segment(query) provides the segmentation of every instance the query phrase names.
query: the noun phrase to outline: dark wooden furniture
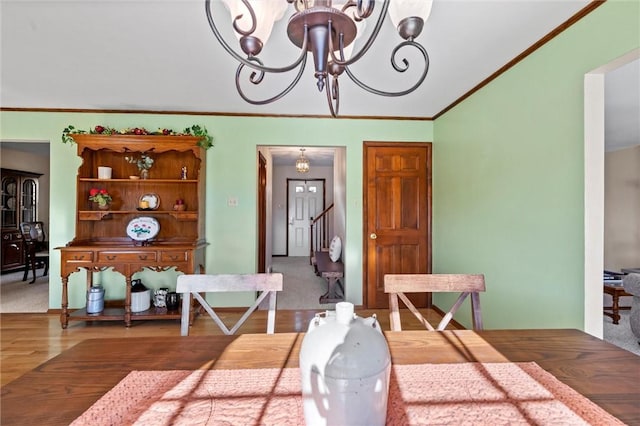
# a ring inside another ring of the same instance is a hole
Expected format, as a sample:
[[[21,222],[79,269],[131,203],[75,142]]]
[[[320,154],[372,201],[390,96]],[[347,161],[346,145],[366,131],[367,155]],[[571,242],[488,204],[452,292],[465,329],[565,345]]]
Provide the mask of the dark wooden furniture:
[[[603,313],[608,316],[612,318],[614,324],[619,324],[620,317],[619,312],[621,310],[628,310],[631,308],[627,306],[623,307],[619,307],[619,298],[623,296],[633,296],[625,292],[622,284],[622,280],[614,280],[612,281],[605,281],[603,287],[604,293],[609,294],[612,298],[612,306],[603,307]]]
[[[166,308],[151,307],[148,311],[131,313],[131,281],[134,274],[146,268],[156,271],[163,271],[173,268],[184,273],[203,272],[205,262],[204,217],[205,193],[205,150],[199,144],[200,138],[191,136],[109,135],[80,134],[72,136],[77,144],[77,152],[82,159],[77,178],[76,236],[64,247],[58,247],[61,252],[62,301],[61,326],[66,329],[69,320],[111,321],[120,320],[130,327],[132,320],[180,319],[180,312],[167,312]],[[68,304],[68,280],[70,274],[83,269],[87,271],[87,288],[92,285],[92,272],[111,269],[125,276],[126,285],[125,298],[121,307],[107,308],[100,314],[88,314],[84,308],[70,314]],[[139,242],[129,237],[125,229],[132,219],[147,215],[156,219],[161,228],[154,240]],[[90,189],[107,189],[113,199],[108,210],[100,210],[88,199]],[[135,162],[128,159],[139,159],[143,153],[154,160],[149,179],[132,179],[140,174]],[[151,194],[160,202],[156,209],[141,211],[141,198],[146,194]],[[112,179],[97,179],[98,166],[112,167]],[[173,208],[176,199],[181,199],[186,208],[178,210]]]
[[[41,221],[23,222],[20,225],[20,230],[23,239],[25,251],[25,260],[23,281],[27,280],[29,269],[33,274],[33,278],[30,284],[36,282],[36,270],[41,264],[44,269],[43,276],[48,275],[49,263],[49,246],[44,229],[44,223]]]
[[[344,290],[342,287],[341,281],[344,276],[344,264],[340,261],[334,262],[331,260],[327,251],[318,251],[314,253],[313,261],[315,270],[317,275],[320,276],[328,281],[328,289],[326,293],[319,298],[319,303],[322,304],[340,302],[344,300]]]
[[[21,234],[19,229],[2,229],[2,238],[0,258],[1,257],[2,272],[13,270],[23,266],[25,260],[24,247]]]
[[[238,369],[298,367],[299,348],[303,335],[296,333],[277,333],[272,335],[262,334],[249,334],[230,336],[149,337],[97,339],[86,340],[48,361],[2,388],[2,402],[1,422],[3,426],[33,424],[68,425],[133,370],[153,370]],[[640,424],[640,357],[577,330],[495,330],[478,332],[462,330],[438,332],[418,331],[386,332],[393,364],[480,362],[535,362],[560,380],[627,424]]]
[[[1,168],[2,177],[0,203],[2,241],[1,245],[0,268],[3,272],[23,267],[25,260],[25,254],[22,237],[19,228],[19,223],[26,221],[35,221],[37,218],[39,177],[43,174],[24,171]]]

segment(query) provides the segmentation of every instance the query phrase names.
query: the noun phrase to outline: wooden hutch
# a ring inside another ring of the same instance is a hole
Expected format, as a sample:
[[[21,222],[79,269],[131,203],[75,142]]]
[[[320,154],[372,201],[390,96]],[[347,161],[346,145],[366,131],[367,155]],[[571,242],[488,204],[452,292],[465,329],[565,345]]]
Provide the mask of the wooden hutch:
[[[205,170],[206,151],[199,143],[201,138],[194,136],[74,134],[78,155],[83,159],[77,174],[76,230],[75,238],[64,247],[57,247],[61,252],[62,300],[61,325],[66,329],[69,320],[100,321],[122,321],[129,327],[134,320],[179,319],[181,314],[152,306],[148,311],[132,313],[131,308],[131,276],[145,268],[155,271],[165,271],[173,268],[184,273],[204,273],[205,255]],[[111,269],[123,275],[126,280],[125,300],[117,307],[106,306],[101,314],[88,314],[85,308],[70,313],[68,309],[68,281],[70,274],[83,269],[87,271],[87,290],[93,285],[93,273]],[[140,217],[151,217],[160,225],[156,237],[145,242],[131,238],[127,231],[129,224]],[[94,188],[107,190],[113,198],[108,210],[99,210],[97,204],[89,200],[89,191]],[[136,179],[141,174],[136,164],[127,159],[138,158],[144,153],[154,160],[148,179]],[[98,179],[98,167],[112,168],[111,179]],[[140,201],[150,195],[157,204],[154,209],[143,209],[147,204]],[[174,209],[177,199],[183,200],[183,207]]]
[[[21,222],[36,221],[38,216],[39,177],[43,174],[24,171],[1,168],[1,228],[2,240],[0,254],[0,268],[3,272],[18,268],[25,268],[25,253],[23,241],[19,226]]]

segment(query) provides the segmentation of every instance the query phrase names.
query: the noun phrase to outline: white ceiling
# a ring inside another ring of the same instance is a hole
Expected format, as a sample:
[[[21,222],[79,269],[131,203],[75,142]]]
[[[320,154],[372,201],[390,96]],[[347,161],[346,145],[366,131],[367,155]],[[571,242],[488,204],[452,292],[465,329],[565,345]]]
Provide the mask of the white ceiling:
[[[304,156],[310,161],[310,167],[319,166],[332,166],[334,162],[335,149],[330,147],[295,147],[294,148],[282,146],[268,148],[272,156],[274,165],[279,166],[294,166],[296,161],[301,155],[300,149],[304,148]]]
[[[159,111],[215,113],[306,115],[329,115],[325,93],[318,93],[310,59],[306,71],[296,88],[281,100],[265,106],[254,106],[243,101],[235,90],[234,80],[237,65],[216,41],[206,21],[203,0],[1,0],[1,103],[3,107]],[[374,96],[357,87],[345,75],[340,78],[340,116],[433,117],[588,4],[590,0],[435,0],[432,13],[419,40],[431,56],[429,73],[421,88],[408,96],[393,98]],[[385,22],[379,38],[365,57],[351,69],[368,84],[384,90],[397,90],[411,78],[411,73],[397,74],[389,64],[389,53],[400,40],[390,22]],[[283,66],[295,59],[297,52],[285,34],[288,13],[276,26],[261,56],[267,66]],[[618,146],[628,140],[638,141],[638,119],[622,119],[623,113],[611,132]],[[616,111],[640,105],[640,93],[623,89],[614,98]],[[213,12],[232,45],[236,46],[228,22],[230,17],[219,0],[213,0]],[[258,88],[263,96],[272,96],[274,87],[284,87],[293,76],[284,79],[268,75]],[[611,81],[619,76],[622,83],[611,83],[611,87],[624,88],[628,80],[640,81],[640,72],[637,65],[628,72],[612,73]],[[412,70],[418,71],[419,63],[409,55]]]

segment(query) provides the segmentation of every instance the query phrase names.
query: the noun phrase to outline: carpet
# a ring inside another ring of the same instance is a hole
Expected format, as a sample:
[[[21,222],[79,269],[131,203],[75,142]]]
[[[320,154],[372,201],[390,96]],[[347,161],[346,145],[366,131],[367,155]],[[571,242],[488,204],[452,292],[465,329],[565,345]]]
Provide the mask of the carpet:
[[[312,264],[310,266],[308,257],[274,257],[272,261],[272,271],[283,273],[284,277],[283,290],[277,294],[277,310],[300,310],[304,309],[319,310],[335,309],[335,303],[323,304],[319,304],[319,298],[327,292],[328,286],[327,280],[315,275]]]
[[[586,425],[590,424],[623,425],[620,421],[534,363],[477,363],[394,365],[391,372],[387,408],[386,425],[477,424],[506,425]],[[78,418],[71,425],[190,425],[194,424],[219,425],[295,425],[304,424],[300,370],[296,368],[272,369],[172,371],[133,371]],[[333,400],[322,398],[323,404],[331,404]],[[347,410],[346,415],[361,415]]]
[[[629,320],[630,314],[630,310],[619,311],[621,317],[618,324],[613,324],[613,320],[609,316],[604,316],[603,325],[603,336],[604,340],[630,352],[640,356],[640,343],[638,343],[638,339],[631,330]]]
[[[26,282],[22,281],[23,271],[8,273],[0,275],[0,313],[43,313],[48,311],[49,301],[49,276],[42,276],[43,269],[37,271],[37,280],[32,284],[28,284],[32,277],[31,272]]]

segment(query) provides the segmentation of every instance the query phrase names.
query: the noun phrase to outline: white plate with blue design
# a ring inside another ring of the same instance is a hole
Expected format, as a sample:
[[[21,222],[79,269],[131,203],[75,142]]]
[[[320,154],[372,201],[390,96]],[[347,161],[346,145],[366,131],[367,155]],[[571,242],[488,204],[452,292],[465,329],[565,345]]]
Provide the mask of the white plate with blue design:
[[[137,217],[129,222],[126,229],[127,235],[135,241],[147,241],[156,237],[160,229],[159,221],[152,217]]]

